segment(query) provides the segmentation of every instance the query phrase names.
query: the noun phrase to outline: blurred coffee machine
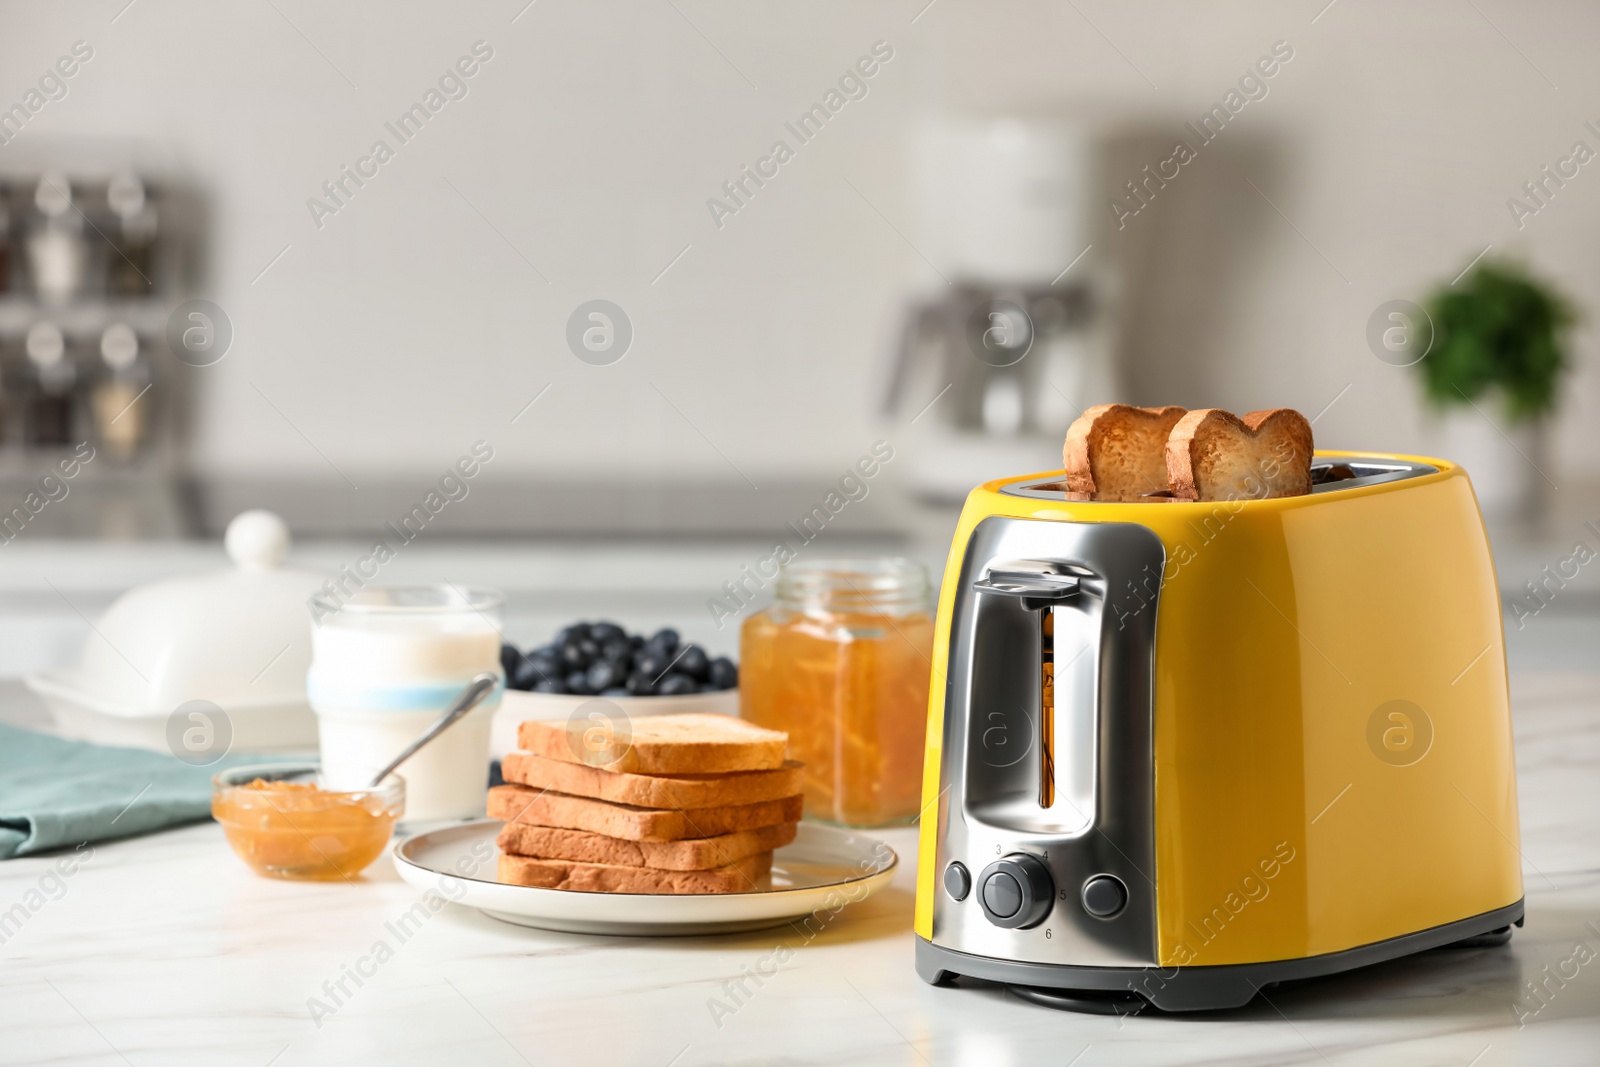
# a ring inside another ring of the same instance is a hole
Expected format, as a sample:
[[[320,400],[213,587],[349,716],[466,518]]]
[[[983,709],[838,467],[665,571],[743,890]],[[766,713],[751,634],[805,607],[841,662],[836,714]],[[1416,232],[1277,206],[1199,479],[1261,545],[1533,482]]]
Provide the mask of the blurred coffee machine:
[[[931,500],[957,500],[999,471],[1050,469],[1059,466],[1060,440],[1083,407],[1122,395],[1112,365],[1108,308],[1111,286],[1093,251],[1091,185],[1096,159],[1096,145],[1082,128],[1057,120],[1012,118],[944,118],[927,122],[915,133],[910,156],[919,221],[919,247],[949,282],[909,299],[885,395],[885,410],[911,420],[904,433],[917,444],[907,452],[914,491]]]

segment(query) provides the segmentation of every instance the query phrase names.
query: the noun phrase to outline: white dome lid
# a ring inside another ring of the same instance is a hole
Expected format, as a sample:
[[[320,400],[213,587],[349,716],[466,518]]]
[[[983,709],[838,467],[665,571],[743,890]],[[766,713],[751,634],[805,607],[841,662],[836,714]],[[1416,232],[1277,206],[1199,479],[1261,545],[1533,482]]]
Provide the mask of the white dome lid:
[[[224,544],[236,567],[201,575],[162,580],[136,588],[117,598],[96,623],[76,670],[67,672],[73,687],[125,715],[167,714],[187,700],[208,700],[225,709],[304,702],[306,677],[311,658],[311,616],[306,602],[327,576],[280,566],[291,544],[287,527],[275,513],[256,510],[237,515],[227,527]]]

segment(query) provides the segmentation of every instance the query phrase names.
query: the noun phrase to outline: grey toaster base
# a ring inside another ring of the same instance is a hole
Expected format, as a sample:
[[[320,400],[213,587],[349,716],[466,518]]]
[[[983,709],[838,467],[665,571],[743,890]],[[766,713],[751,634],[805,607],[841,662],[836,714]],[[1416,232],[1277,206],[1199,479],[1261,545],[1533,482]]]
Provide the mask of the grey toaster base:
[[[915,950],[916,973],[927,983],[939,985],[961,976],[1020,986],[1139,994],[1161,1011],[1202,1011],[1241,1007],[1250,1002],[1264,985],[1330,975],[1479,937],[1524,922],[1524,900],[1458,921],[1334,953],[1289,960],[1215,966],[1119,968],[1041,964],[994,959],[943,948],[917,936]]]

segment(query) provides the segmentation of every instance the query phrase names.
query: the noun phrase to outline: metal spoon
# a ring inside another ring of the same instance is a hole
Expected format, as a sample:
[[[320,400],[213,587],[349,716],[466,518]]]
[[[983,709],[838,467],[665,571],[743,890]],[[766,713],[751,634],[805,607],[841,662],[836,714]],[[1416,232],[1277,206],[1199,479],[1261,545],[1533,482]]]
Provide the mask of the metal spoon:
[[[487,672],[476,675],[453,701],[440,718],[374,777],[369,788],[376,788],[402,764],[476,706],[499,683],[496,675]]]

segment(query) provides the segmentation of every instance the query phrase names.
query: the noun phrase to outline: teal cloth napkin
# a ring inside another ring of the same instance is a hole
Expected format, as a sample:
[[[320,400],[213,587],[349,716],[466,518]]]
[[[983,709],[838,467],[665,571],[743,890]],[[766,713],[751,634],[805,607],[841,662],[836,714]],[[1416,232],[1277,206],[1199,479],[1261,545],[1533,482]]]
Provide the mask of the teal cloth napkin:
[[[0,723],[0,860],[64,847],[143,833],[210,818],[211,776],[228,767],[255,762],[274,762],[285,757],[231,756],[206,767],[191,766],[166,753],[69,740]]]

